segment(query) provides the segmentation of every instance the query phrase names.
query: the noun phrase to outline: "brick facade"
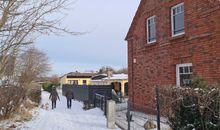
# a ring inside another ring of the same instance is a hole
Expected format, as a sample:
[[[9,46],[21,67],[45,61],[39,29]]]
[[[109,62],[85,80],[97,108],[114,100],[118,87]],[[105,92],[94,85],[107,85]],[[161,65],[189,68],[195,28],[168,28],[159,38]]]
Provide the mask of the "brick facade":
[[[193,76],[199,75],[203,76],[208,83],[220,82],[220,2],[216,0],[142,0],[126,38],[128,42],[128,59],[129,81],[129,97],[132,102],[136,103],[138,107],[146,108],[146,110],[151,112],[155,107],[155,86],[158,85],[162,87],[170,85],[176,85],[176,64],[192,63],[193,67]],[[184,2],[185,14],[185,34],[180,36],[174,37],[171,36],[171,8],[176,5],[183,2]],[[153,15],[156,15],[156,43],[151,44],[147,44],[146,29],[146,19]],[[133,61],[136,60],[136,63]]]

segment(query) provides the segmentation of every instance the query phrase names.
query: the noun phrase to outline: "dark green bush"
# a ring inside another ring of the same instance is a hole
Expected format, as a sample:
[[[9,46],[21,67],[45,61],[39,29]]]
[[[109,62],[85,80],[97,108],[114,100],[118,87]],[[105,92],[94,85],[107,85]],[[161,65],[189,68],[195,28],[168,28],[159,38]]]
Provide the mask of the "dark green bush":
[[[54,84],[48,83],[44,83],[42,86],[43,90],[46,91],[51,92],[53,85]]]

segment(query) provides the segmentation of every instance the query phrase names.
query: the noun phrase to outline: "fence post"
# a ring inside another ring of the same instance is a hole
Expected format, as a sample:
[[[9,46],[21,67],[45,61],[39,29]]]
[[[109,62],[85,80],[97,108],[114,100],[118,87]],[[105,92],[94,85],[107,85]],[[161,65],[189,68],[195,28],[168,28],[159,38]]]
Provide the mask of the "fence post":
[[[107,109],[107,99],[105,95],[104,100],[104,114],[106,117]]]
[[[159,95],[160,97],[159,92],[159,88],[160,87],[156,86],[156,97],[157,111],[157,130],[160,130],[160,100]]]
[[[101,110],[103,110],[103,97],[100,98],[101,106]]]
[[[95,93],[94,102],[94,107],[96,107],[96,95]]]
[[[128,105],[127,116],[126,114],[128,125],[128,130],[130,130],[130,120],[131,122],[130,117],[130,104],[128,100],[127,105]]]

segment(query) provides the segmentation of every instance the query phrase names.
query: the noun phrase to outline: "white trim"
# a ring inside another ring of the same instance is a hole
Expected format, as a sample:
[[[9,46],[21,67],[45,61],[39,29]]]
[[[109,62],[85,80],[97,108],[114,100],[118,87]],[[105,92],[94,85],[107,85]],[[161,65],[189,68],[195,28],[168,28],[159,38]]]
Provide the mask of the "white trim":
[[[188,66],[192,66],[192,63],[187,63],[183,64],[177,64],[176,67],[176,82],[177,86],[180,86],[180,77],[179,68],[182,67]]]
[[[184,7],[184,2],[179,4],[178,4],[172,7],[171,10],[171,25],[172,37],[180,36],[181,35],[185,34],[185,29],[184,32],[176,34],[174,34],[174,25],[173,21],[174,23],[173,16],[173,9],[179,6],[183,5]],[[185,6],[184,8],[184,16],[185,14]],[[185,21],[185,16],[184,18],[184,23]],[[185,28],[185,23],[184,25],[184,30]]]
[[[150,44],[156,42],[156,37],[154,41],[149,41],[149,26],[148,21],[153,18],[155,18],[155,24],[154,22],[155,26],[155,35],[156,33],[156,16],[154,15],[150,17],[149,17],[146,22],[147,22],[146,26],[147,24],[147,32],[146,30],[147,34],[147,43]]]

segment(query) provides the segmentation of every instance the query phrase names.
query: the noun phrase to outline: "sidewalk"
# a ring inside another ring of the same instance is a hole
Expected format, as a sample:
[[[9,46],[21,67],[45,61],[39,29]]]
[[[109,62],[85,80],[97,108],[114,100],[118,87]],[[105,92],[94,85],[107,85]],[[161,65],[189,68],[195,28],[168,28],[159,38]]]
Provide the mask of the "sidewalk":
[[[72,105],[72,109],[67,109],[66,106],[66,98],[60,95],[60,101],[57,102],[57,108],[53,110],[52,111],[50,105],[48,110],[43,109],[39,108],[36,111],[37,115],[36,113],[34,117],[31,121],[25,123],[17,129],[26,130],[108,130],[106,126],[106,119],[103,113],[100,109],[97,108],[86,111],[85,111],[81,108],[83,107],[82,103],[75,101],[74,101]],[[42,94],[42,104],[46,104],[47,103],[51,104],[48,98],[49,98],[49,93],[43,91]]]

